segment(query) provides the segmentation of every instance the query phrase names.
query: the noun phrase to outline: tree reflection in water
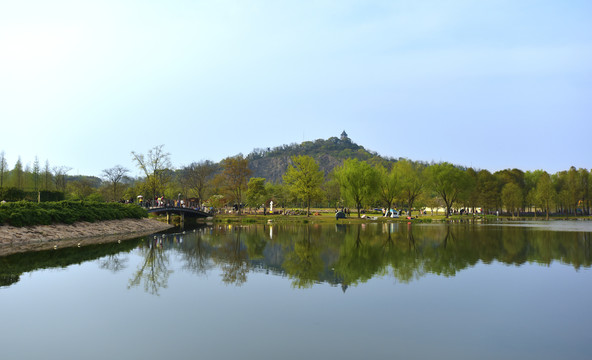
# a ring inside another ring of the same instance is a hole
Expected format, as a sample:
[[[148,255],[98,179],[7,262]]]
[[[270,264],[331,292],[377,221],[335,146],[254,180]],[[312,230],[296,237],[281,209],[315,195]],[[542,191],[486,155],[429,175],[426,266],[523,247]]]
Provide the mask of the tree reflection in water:
[[[289,276],[295,288],[308,288],[317,283],[328,283],[343,289],[363,283],[376,276],[392,276],[397,282],[407,283],[431,274],[449,277],[480,262],[487,264],[495,261],[518,266],[526,262],[546,264],[556,261],[572,265],[575,269],[591,266],[590,233],[574,232],[541,231],[526,227],[480,226],[472,224],[418,225],[399,223],[386,224],[326,225],[252,225],[216,226],[200,229],[196,233],[187,235],[182,243],[175,242],[175,248],[180,254],[183,269],[199,274],[204,274],[215,268],[220,269],[223,283],[240,286],[247,281],[248,273],[255,271]],[[130,288],[144,282],[145,290],[157,294],[160,287],[165,287],[170,274],[166,252],[158,242],[151,242],[149,246],[140,249],[145,259],[130,283]],[[117,268],[117,260],[111,259],[111,266]]]
[[[106,270],[109,270],[115,273],[121,271],[127,267],[128,257],[123,257],[118,254],[113,255],[109,255],[105,258],[100,261],[99,267]]]
[[[144,260],[129,283],[128,288],[139,286],[143,282],[145,291],[154,295],[159,295],[159,288],[166,288],[168,284],[168,279],[172,271],[167,269],[169,261],[168,255],[163,246],[163,237],[156,237],[148,241],[148,244],[140,247],[141,256],[143,256]]]
[[[243,234],[242,227],[238,226],[233,228],[218,239],[218,245],[214,250],[212,254],[213,261],[218,265],[222,271],[222,279],[224,283],[239,286],[246,282],[247,278],[247,274],[251,268],[248,256],[247,251],[242,245],[241,238]]]
[[[311,228],[307,226],[302,228],[301,234],[298,234],[297,239],[294,243],[292,249],[286,253],[282,266],[290,278],[293,279],[292,286],[299,288],[306,288],[311,287],[314,283],[319,281],[319,277],[324,267],[324,263],[320,256],[320,248],[315,242],[311,240]]]

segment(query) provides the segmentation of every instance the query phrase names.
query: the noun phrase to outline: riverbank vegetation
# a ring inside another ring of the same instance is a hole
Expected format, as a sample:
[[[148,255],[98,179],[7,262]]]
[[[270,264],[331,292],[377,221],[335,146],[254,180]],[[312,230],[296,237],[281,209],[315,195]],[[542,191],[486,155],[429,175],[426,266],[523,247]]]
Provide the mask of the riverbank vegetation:
[[[70,224],[80,221],[92,222],[105,220],[130,219],[138,219],[147,217],[146,210],[138,206],[131,204],[114,203],[83,201],[74,201],[44,202],[38,203],[27,201],[21,201],[17,202],[8,202],[0,204],[0,225],[7,224],[15,227],[38,225],[49,225],[55,223],[61,223]]]
[[[450,216],[472,214],[479,216],[490,215],[502,215],[517,218],[539,218],[589,216],[592,197],[592,175],[588,169],[571,167],[567,170],[549,174],[544,170],[527,171],[508,169],[492,172],[487,170],[461,166],[445,162],[431,163],[382,157],[352,142],[344,132],[341,137],[263,150],[257,149],[245,157],[241,154],[229,157],[217,163],[207,160],[173,168],[170,154],[164,150],[164,145],[154,147],[145,153],[131,152],[131,158],[145,176],[136,178],[128,177],[129,170],[119,165],[103,170],[101,177],[66,175],[70,168],[62,166],[50,167],[48,160],[42,168],[36,158],[32,165],[23,165],[20,159],[10,171],[3,152],[0,152],[0,201],[26,200],[43,202],[49,199],[106,202],[150,202],[163,197],[170,200],[185,200],[186,206],[200,206],[219,214],[260,213],[289,214],[290,210],[322,208],[335,210],[350,209],[359,217],[372,210],[381,209],[403,211],[405,216]]]

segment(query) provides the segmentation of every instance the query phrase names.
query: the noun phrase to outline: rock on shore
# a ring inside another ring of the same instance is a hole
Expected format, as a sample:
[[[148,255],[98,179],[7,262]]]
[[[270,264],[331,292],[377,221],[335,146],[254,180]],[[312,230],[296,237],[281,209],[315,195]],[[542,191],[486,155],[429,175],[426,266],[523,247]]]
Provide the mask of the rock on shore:
[[[60,247],[79,246],[123,240],[144,236],[169,229],[172,225],[150,219],[125,219],[94,222],[96,223],[80,222],[69,225],[65,224],[43,225],[27,227],[0,226],[0,256],[21,252],[45,250]]]

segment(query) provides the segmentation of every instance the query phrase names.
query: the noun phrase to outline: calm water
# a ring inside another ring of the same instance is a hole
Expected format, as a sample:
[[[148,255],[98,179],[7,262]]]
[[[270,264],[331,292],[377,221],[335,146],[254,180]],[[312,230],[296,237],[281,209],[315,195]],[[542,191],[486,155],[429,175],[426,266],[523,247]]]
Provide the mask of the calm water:
[[[592,222],[531,223],[503,225],[408,225],[404,224],[317,226],[215,226],[118,243],[0,257],[0,355],[2,359],[427,359],[592,359],[592,256],[591,252]]]

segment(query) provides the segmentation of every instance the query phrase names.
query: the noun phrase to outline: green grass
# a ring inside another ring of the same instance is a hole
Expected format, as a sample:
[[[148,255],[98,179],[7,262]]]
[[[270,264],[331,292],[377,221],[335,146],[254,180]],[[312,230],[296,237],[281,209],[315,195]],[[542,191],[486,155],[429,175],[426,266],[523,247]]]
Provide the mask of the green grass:
[[[452,215],[447,218],[443,215],[432,215],[428,214],[424,215],[412,214],[412,219],[407,219],[406,215],[398,218],[392,218],[384,217],[379,213],[374,213],[370,212],[366,214],[369,218],[362,219],[357,217],[357,212],[352,212],[350,216],[345,219],[336,220],[334,210],[330,209],[322,209],[320,210],[311,210],[312,215],[308,216],[304,215],[254,214],[245,214],[241,215],[231,214],[220,214],[215,216],[214,221],[225,223],[266,223],[270,221],[276,223],[292,223],[331,224],[340,223],[345,224],[368,223],[385,223],[389,222],[416,223],[461,222],[476,221],[494,221],[499,220],[503,221],[534,220],[544,220],[544,217],[529,217],[513,218],[509,216],[483,215],[476,216],[468,215]],[[575,219],[575,217],[568,218],[564,216],[552,216],[550,220],[556,220]],[[583,216],[576,219],[583,219],[592,220],[590,216]]]

